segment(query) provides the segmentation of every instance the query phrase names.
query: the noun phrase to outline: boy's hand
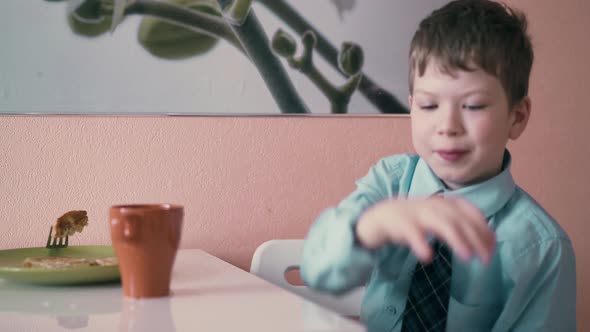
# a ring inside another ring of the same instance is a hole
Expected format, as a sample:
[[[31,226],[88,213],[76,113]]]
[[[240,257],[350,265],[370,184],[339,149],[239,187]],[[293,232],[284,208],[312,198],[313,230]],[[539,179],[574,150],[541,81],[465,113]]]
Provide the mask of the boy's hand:
[[[420,261],[427,262],[431,260],[433,255],[432,249],[427,240],[428,235],[432,235],[444,242],[461,258],[466,261],[476,255],[484,264],[490,262],[495,246],[495,234],[487,227],[487,221],[478,208],[461,198],[432,196],[426,199],[394,199],[380,202],[367,210],[360,218],[356,227],[357,237],[363,247],[370,249],[375,249],[390,243],[408,245]]]

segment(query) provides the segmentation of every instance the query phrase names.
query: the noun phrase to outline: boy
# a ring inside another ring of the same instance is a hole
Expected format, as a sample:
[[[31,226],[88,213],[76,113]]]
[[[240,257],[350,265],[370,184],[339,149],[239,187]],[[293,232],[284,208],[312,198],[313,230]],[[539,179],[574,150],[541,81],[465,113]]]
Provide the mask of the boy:
[[[576,300],[575,259],[572,245],[566,233],[538,203],[514,183],[510,170],[511,157],[505,146],[509,139],[515,140],[522,134],[528,122],[531,105],[527,90],[533,55],[524,15],[497,2],[485,0],[457,0],[446,5],[423,20],[413,38],[410,49],[410,103],[413,145],[417,153],[385,157],[357,182],[357,189],[338,205],[323,212],[312,227],[306,239],[301,270],[304,281],[312,288],[337,294],[366,284],[366,292],[362,307],[361,318],[370,331],[576,331]]]

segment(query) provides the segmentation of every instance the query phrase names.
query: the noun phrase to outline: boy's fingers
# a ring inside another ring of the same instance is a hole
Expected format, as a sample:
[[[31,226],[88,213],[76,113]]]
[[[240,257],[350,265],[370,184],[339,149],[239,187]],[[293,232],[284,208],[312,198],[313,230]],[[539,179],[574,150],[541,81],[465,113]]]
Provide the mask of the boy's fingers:
[[[463,225],[462,230],[470,242],[480,258],[484,262],[489,262],[493,253],[495,246],[495,235],[489,228],[487,219],[485,217],[478,208],[464,199],[454,198],[451,200],[456,204],[457,210],[460,214],[456,217],[463,220]]]
[[[477,229],[468,226],[463,228],[462,231],[469,240],[478,256],[482,262],[487,263],[489,262],[493,253],[495,246],[495,238],[494,233],[490,231],[486,232],[490,235],[482,235]]]
[[[475,251],[471,243],[462,232],[460,223],[446,219],[449,221],[435,223],[432,230],[435,236],[445,242],[462,260],[467,261],[472,257]]]
[[[459,210],[463,213],[467,221],[469,221],[483,234],[487,234],[489,231],[488,225],[488,221],[479,208],[478,208],[466,200],[456,198],[452,200],[456,205]]]
[[[451,204],[445,203],[437,206],[433,209],[423,210],[421,214],[421,221],[428,230],[428,232],[434,235],[438,238],[447,243],[460,258],[466,261],[470,259],[476,252],[476,246],[471,239],[465,235],[462,229],[470,226],[465,221],[461,220],[461,214],[457,214],[457,209]]]
[[[418,259],[423,262],[429,262],[432,258],[433,254],[432,249],[425,237],[424,231],[415,224],[407,224],[402,231],[406,242]]]

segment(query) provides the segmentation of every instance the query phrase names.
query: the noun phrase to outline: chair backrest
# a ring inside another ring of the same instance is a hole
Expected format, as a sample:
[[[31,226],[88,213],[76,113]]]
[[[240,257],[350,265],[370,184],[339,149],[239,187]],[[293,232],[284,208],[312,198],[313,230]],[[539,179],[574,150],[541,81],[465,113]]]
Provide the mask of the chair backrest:
[[[289,239],[287,240],[270,240],[260,245],[254,253],[251,265],[250,272],[274,284],[345,316],[359,316],[362,301],[364,294],[364,286],[353,290],[343,295],[336,296],[325,293],[314,291],[305,286],[301,286],[293,285],[287,281],[285,273],[299,268],[300,263],[303,251],[303,244],[304,240],[298,239]]]

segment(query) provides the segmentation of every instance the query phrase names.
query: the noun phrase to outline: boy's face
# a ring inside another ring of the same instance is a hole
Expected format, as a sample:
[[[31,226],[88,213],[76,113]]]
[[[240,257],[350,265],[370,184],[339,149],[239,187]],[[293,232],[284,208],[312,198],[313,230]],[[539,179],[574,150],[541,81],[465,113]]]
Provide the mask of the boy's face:
[[[478,68],[474,71],[455,70],[449,74],[442,71],[436,62],[430,61],[423,76],[415,75],[412,94],[409,98],[411,114],[413,144],[416,151],[429,165],[434,172],[449,188],[454,189],[484,181],[499,173],[502,165],[503,155],[508,139],[516,139],[524,131],[530,112],[530,101],[527,96],[510,111],[506,94],[499,80],[495,77]]]

